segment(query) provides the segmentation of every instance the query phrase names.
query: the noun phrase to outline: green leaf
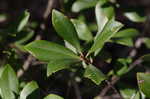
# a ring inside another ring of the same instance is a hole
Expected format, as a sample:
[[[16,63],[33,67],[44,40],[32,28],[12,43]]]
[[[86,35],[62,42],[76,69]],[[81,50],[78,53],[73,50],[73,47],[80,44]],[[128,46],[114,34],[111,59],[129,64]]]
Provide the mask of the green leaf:
[[[99,0],[79,0],[75,2],[74,2],[72,6],[72,11],[75,12],[80,12],[82,10],[94,7],[97,3]]]
[[[1,81],[2,79],[5,84],[5,87],[16,93],[20,92],[19,91],[19,87],[18,89],[19,85],[19,83],[15,72],[11,66],[7,64],[7,66],[6,64],[1,75]]]
[[[94,52],[95,52],[95,55],[101,50],[105,43],[106,42],[112,37],[113,37],[114,34],[120,30],[123,26],[122,24],[118,22],[113,19],[109,21],[105,26],[102,32],[103,33],[98,33],[98,35],[96,37],[94,41],[94,43],[88,53],[88,55]]]
[[[150,38],[144,38],[144,43],[146,46],[146,47],[150,49]]]
[[[131,39],[133,38],[112,38],[112,41],[110,42],[112,42],[123,45],[128,46],[133,46],[134,44],[133,40]]]
[[[17,32],[20,32],[24,27],[27,23],[28,21],[30,16],[29,12],[25,11],[20,19],[20,23],[18,25]]]
[[[76,55],[70,50],[62,46],[55,43],[42,40],[37,40],[39,41],[35,41],[25,46],[25,49],[29,52],[34,56],[40,60],[48,62],[52,60],[56,60],[67,59],[71,59],[78,60],[81,58]]]
[[[128,37],[126,38],[130,37],[134,37],[138,36],[139,32],[138,30],[131,28],[127,28],[129,29],[125,29],[118,32],[112,37],[115,38],[125,38]]]
[[[98,27],[98,33],[102,33],[101,32],[108,21],[109,21],[102,8],[101,9],[101,4],[99,3],[97,3],[95,10],[96,20]]]
[[[10,65],[6,64],[8,65],[6,65],[2,68],[1,69],[0,85],[1,94],[3,98],[4,99],[15,99],[15,96],[13,92],[17,93],[18,95],[19,91],[19,87],[18,89],[19,85],[19,83],[14,70],[12,69]]]
[[[31,93],[37,89],[38,89],[38,86],[36,82],[35,81],[31,81],[33,82],[28,83],[23,89],[20,94],[20,99],[27,99],[27,98]]]
[[[72,60],[53,60],[55,61],[51,61],[48,63],[47,70],[47,76],[50,76],[51,74],[56,72],[60,70],[69,68],[70,65],[76,61]]]
[[[127,59],[121,58],[120,58],[116,60],[118,61],[114,63],[116,64],[115,65],[114,70],[117,75],[117,76],[121,76],[125,74],[129,71],[128,69],[128,65],[131,64],[132,60],[131,58],[125,58]]]
[[[134,22],[142,22],[146,21],[146,17],[145,16],[141,16],[136,12],[127,12],[123,14],[130,20]]]
[[[15,99],[15,96],[13,92],[8,88],[6,84],[3,80],[4,79],[0,79],[0,92],[2,99]]]
[[[55,94],[50,94],[43,99],[65,99]]]
[[[92,80],[95,84],[99,85],[102,81],[106,79],[106,76],[98,69],[94,66],[90,64],[90,65],[87,66],[85,70],[84,77],[85,77]]]
[[[109,6],[103,7],[104,12],[107,17],[109,20],[115,17],[115,15],[114,6],[113,8],[110,4]],[[105,6],[105,5],[104,4],[104,6]]]
[[[149,97],[150,99],[150,73],[137,73],[137,77],[139,89],[147,96],[145,97]]]
[[[31,14],[27,11],[25,11],[21,14],[23,15],[20,15],[20,16],[17,20],[15,24],[11,25],[10,28],[11,32],[18,32],[22,31],[25,26],[27,23],[29,19],[30,15]],[[9,30],[8,29],[8,31],[9,31]]]
[[[139,34],[139,30],[138,32],[137,30],[132,28],[127,28],[129,29],[125,29],[116,33],[112,38],[112,42],[113,42],[127,46],[133,46],[133,38],[137,36]]]
[[[67,41],[74,46],[76,47],[79,52],[81,51],[80,46],[79,40],[75,29],[72,23],[68,18],[58,11],[54,10],[52,12],[52,21],[53,25],[59,36],[60,36],[65,40]]]
[[[87,26],[83,21],[75,19],[73,19],[71,20],[74,25],[76,30],[78,34],[78,37],[82,40],[88,41],[87,42],[92,40],[93,38],[91,31],[89,30]]]
[[[24,31],[20,33],[16,36],[15,41],[16,39],[15,44],[23,44],[27,42],[29,40],[34,36],[34,31]]]
[[[70,43],[64,40],[65,44],[65,47],[69,49],[75,53],[77,54],[76,48],[71,45]]]
[[[34,32],[32,31],[28,32],[26,31],[23,32],[18,34],[14,39],[17,40],[15,42],[16,48],[17,46],[20,50],[25,51],[24,46],[27,41],[28,41],[34,36]]]
[[[132,86],[126,83],[118,83],[117,86],[119,90],[121,95],[123,98],[124,99],[140,99],[140,95],[137,89],[136,89]]]

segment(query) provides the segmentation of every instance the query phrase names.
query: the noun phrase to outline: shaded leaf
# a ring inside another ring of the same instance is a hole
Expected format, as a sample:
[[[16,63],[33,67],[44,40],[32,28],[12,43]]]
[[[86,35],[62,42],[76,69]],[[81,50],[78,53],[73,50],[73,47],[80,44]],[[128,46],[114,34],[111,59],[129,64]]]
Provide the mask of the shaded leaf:
[[[102,81],[106,79],[106,76],[98,69],[94,66],[90,64],[90,65],[87,66],[85,70],[84,77],[85,77],[92,80],[95,84],[99,85]]]
[[[145,97],[150,97],[150,73],[137,73],[137,78],[139,89],[147,96]]]
[[[150,49],[150,38],[144,38],[144,43],[146,46],[146,47]]]
[[[129,64],[133,61],[129,58],[127,59],[121,58],[117,59],[117,62],[115,64],[115,68],[114,66],[115,73],[118,75],[116,76],[121,76],[128,72],[128,64]]]
[[[65,99],[55,94],[50,94],[43,99]]]
[[[36,82],[35,81],[31,81],[33,82],[28,83],[23,89],[20,94],[20,99],[27,99],[27,98],[31,93],[37,89],[38,89],[38,86]]]
[[[71,20],[74,25],[76,30],[78,34],[78,36],[81,40],[90,41],[93,39],[92,33],[91,32],[88,28],[87,26],[83,21],[75,19],[73,19]]]
[[[22,14],[21,16],[20,14],[20,16],[16,22],[16,23],[10,26],[10,29],[8,29],[9,33],[11,29],[11,32],[18,32],[22,31],[23,27],[24,28],[28,21],[30,16],[30,13],[28,11],[24,11]]]
[[[29,52],[34,56],[40,60],[48,62],[52,60],[56,60],[67,59],[71,59],[78,60],[81,58],[76,55],[70,50],[62,46],[55,43],[50,42],[42,40],[37,40],[39,41],[35,41],[25,46],[25,49]]]
[[[56,72],[60,70],[69,68],[70,65],[76,61],[72,60],[53,60],[55,61],[51,61],[48,63],[47,70],[47,76],[50,76],[51,74]]]
[[[61,13],[59,11],[53,10],[52,13],[52,21],[53,25],[59,36],[60,36],[65,40],[67,41],[74,46],[75,46],[75,49],[76,47],[78,51],[81,51],[80,46],[80,45],[76,31],[73,25],[69,19]]]

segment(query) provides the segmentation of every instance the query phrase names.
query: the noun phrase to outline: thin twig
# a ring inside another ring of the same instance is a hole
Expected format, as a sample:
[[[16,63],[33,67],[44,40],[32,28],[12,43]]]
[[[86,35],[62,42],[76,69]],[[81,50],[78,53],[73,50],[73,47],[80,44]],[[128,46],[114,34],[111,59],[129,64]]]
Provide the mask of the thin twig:
[[[99,96],[103,97],[103,95],[104,97],[106,93],[112,88],[113,88],[115,87],[111,87],[114,86],[115,83],[119,81],[117,80],[121,79],[117,76],[113,76],[111,80],[111,82],[109,82],[108,86],[104,87],[104,89],[100,92]],[[115,89],[115,90],[116,90],[117,89]]]
[[[30,65],[34,58],[33,59],[32,55],[29,55],[23,65],[22,68],[17,71],[17,77],[19,78],[23,75],[25,71],[27,71]],[[38,34],[35,39],[36,40],[40,40],[41,38],[40,34],[39,36]]]

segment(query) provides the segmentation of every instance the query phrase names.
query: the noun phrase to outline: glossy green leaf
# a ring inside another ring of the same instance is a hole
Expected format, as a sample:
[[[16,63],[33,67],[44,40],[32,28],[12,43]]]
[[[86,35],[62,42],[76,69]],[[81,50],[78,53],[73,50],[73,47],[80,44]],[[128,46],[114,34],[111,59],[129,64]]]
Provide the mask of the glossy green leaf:
[[[92,33],[91,32],[88,28],[87,26],[83,21],[75,19],[73,19],[71,20],[74,25],[76,30],[78,34],[78,36],[81,40],[90,41],[93,39]]]
[[[127,12],[123,14],[130,20],[134,22],[142,22],[146,21],[146,17],[145,16],[141,16],[136,12]]]
[[[101,32],[106,24],[109,20],[105,14],[102,8],[101,9],[101,5],[99,2],[96,6],[95,10],[96,20],[98,27],[98,33],[102,33]]]
[[[90,8],[95,6],[99,0],[77,0],[77,1],[73,3],[72,7],[72,11],[75,12],[80,12],[82,10]]]
[[[138,36],[139,32],[138,30],[131,28],[127,28],[129,29],[125,29],[118,32],[112,37],[115,38],[121,38],[134,37]]]
[[[145,97],[150,97],[150,73],[137,73],[137,78],[139,89],[147,96]]]
[[[65,99],[55,94],[50,94],[43,99]]]
[[[90,64],[90,65],[87,66],[85,70],[84,77],[85,77],[92,80],[95,84],[99,85],[102,81],[106,79],[106,76],[98,69],[94,66]]]
[[[53,60],[55,61],[51,61],[48,63],[47,70],[47,76],[50,76],[51,74],[56,72],[60,70],[69,68],[70,65],[76,61],[72,60]]]
[[[20,94],[20,98],[18,99],[27,99],[28,96],[37,89],[38,89],[38,86],[36,82],[35,81],[31,81],[33,82],[28,83],[23,89]]]
[[[134,44],[133,40],[131,39],[133,38],[112,38],[112,42],[123,45],[128,46],[133,46]]]
[[[76,47],[78,51],[81,51],[80,46],[80,45],[76,31],[71,21],[65,16],[60,12],[55,10],[53,10],[52,13],[52,21],[53,25],[59,36],[61,36],[63,39],[67,41],[71,44]]]
[[[1,79],[4,84],[5,82],[5,85],[4,86],[10,90],[16,93],[20,92],[19,91],[19,87],[18,89],[19,85],[19,83],[15,72],[10,65],[6,65],[3,70],[2,74],[1,75]]]
[[[56,60],[69,59],[79,60],[81,58],[76,55],[70,50],[60,45],[55,43],[42,40],[37,40],[39,41],[35,41],[31,43],[30,43],[24,47],[26,48],[25,49],[29,52],[34,56],[40,60],[48,62],[52,60]]]
[[[124,26],[119,22],[118,22],[113,19],[109,21],[105,26],[102,32],[103,33],[98,34],[95,39],[94,42],[94,43],[88,53],[89,54],[93,53],[94,51],[95,53],[95,55],[101,50],[105,43],[106,42],[112,37],[113,37],[114,34],[120,30],[118,29],[120,29]]]

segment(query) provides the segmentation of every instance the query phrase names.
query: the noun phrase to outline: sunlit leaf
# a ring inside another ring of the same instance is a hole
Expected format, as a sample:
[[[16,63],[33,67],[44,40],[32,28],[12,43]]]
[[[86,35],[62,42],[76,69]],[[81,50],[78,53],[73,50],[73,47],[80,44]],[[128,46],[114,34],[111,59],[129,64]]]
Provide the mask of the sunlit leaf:
[[[80,12],[82,10],[87,9],[93,7],[97,4],[98,0],[79,0],[75,2],[74,2],[72,6],[72,11],[75,12]]]
[[[119,31],[119,29],[123,27],[123,25],[119,22],[118,22],[113,19],[109,21],[105,26],[102,32],[103,33],[98,34],[95,39],[94,43],[88,53],[89,54],[95,52],[95,55],[102,49],[105,43],[106,42],[112,37],[113,37],[114,34]]]
[[[130,20],[134,22],[142,22],[146,21],[146,17],[145,16],[141,16],[136,12],[126,12],[124,15]]]
[[[20,94],[20,98],[18,99],[27,99],[28,96],[37,89],[38,89],[38,86],[36,82],[35,81],[31,81],[33,82],[28,83],[23,89]]]
[[[6,64],[8,65],[6,65],[2,68],[0,70],[1,71],[0,74],[1,78],[0,76],[0,85],[1,95],[3,99],[15,99],[15,96],[13,92],[15,92],[17,95],[19,92],[19,83],[16,75],[15,72],[10,65]]]
[[[109,20],[107,16],[105,14],[102,8],[101,7],[100,3],[99,2],[96,6],[95,10],[96,20],[98,27],[98,31],[100,34],[106,24]]]
[[[4,84],[3,87],[4,87],[5,85],[6,89],[8,89],[16,93],[20,92],[19,91],[19,87],[18,89],[19,85],[19,83],[15,72],[10,65],[6,65],[4,68],[2,73],[1,74],[1,78],[2,82],[0,82]]]
[[[65,99],[55,94],[50,94],[43,99]]]

